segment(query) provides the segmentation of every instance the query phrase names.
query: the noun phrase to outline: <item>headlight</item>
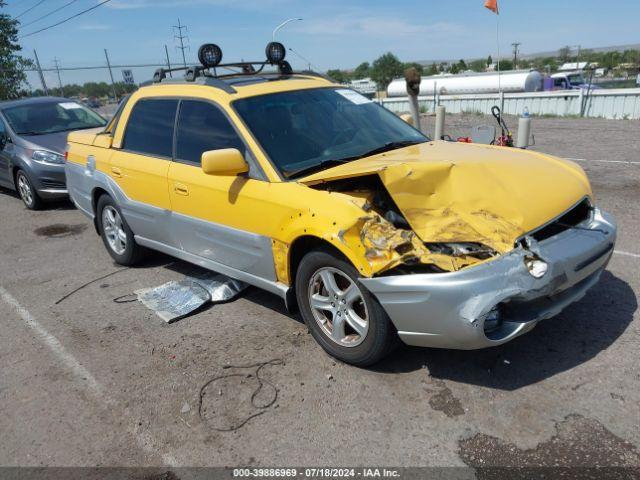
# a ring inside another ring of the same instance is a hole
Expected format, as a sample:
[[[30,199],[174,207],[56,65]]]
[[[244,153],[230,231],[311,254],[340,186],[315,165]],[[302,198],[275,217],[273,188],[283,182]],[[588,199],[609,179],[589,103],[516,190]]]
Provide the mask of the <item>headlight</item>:
[[[480,243],[470,242],[461,242],[459,243],[426,243],[425,245],[432,253],[439,253],[452,256],[469,256],[480,259],[486,259],[491,258],[497,255],[497,252],[489,247]]]
[[[32,155],[32,159],[37,162],[48,164],[60,165],[64,164],[64,156],[49,151],[39,150],[35,150]]]

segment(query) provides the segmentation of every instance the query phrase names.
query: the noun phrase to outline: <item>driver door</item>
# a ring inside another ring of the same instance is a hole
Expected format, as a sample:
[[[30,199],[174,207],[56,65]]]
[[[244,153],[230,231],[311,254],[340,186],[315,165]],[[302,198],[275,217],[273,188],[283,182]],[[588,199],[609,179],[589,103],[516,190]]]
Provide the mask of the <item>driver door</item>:
[[[250,154],[226,115],[217,105],[205,100],[181,100],[179,110],[176,135],[175,158],[169,169],[168,180],[172,214],[171,224],[181,249],[191,254],[264,278],[275,280],[275,273],[270,235],[274,223],[271,219],[279,213],[286,215],[283,209],[269,202],[270,191],[273,185],[260,179],[255,166],[251,166],[248,173],[237,176],[207,175],[201,170],[201,156],[204,151],[228,148],[236,148],[248,158]]]

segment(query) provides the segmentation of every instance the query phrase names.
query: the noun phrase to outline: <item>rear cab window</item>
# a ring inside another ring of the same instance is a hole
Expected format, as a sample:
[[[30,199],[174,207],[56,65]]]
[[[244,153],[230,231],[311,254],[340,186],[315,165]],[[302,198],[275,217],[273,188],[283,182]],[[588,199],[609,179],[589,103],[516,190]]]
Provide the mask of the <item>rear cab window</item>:
[[[173,155],[173,136],[176,113],[179,101],[175,99],[154,99],[140,99],[134,106],[129,116],[124,134],[122,149],[140,154],[171,159]]]

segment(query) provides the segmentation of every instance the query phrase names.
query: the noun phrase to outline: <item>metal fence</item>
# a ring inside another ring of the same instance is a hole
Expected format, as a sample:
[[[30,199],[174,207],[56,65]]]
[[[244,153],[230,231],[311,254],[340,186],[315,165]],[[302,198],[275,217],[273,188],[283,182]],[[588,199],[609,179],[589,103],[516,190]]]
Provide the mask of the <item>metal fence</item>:
[[[420,96],[419,101],[421,109],[428,111],[434,111],[434,105],[444,105],[448,113],[474,113],[490,114],[491,106],[503,104],[505,114],[520,115],[526,107],[531,115],[570,116],[581,116],[595,118],[620,119],[640,119],[640,88],[628,89],[603,89],[593,90],[588,93],[584,90],[574,90],[543,92],[495,94],[440,95]],[[410,111],[407,97],[381,99],[381,104],[393,112],[401,113]]]

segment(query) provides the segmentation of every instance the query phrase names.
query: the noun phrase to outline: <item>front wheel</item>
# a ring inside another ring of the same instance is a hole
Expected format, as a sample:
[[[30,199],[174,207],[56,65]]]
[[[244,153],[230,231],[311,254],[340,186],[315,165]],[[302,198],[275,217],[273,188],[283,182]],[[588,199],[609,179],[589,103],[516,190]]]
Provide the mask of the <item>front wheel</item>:
[[[386,313],[377,301],[358,281],[359,276],[357,271],[350,263],[328,251],[313,251],[303,257],[296,275],[296,292],[298,304],[303,318],[314,338],[330,355],[344,362],[358,366],[369,366],[379,361],[390,352],[397,343],[397,334]]]
[[[38,210],[42,208],[43,204],[42,200],[39,196],[33,185],[24,171],[20,170],[16,173],[16,186],[20,197],[27,208],[31,210]]]
[[[144,249],[135,242],[134,235],[123,217],[119,208],[115,203],[112,198],[107,195],[102,195],[98,201],[96,212],[99,230],[104,244],[112,258],[119,264],[129,266],[136,264],[144,255]]]

